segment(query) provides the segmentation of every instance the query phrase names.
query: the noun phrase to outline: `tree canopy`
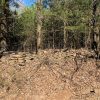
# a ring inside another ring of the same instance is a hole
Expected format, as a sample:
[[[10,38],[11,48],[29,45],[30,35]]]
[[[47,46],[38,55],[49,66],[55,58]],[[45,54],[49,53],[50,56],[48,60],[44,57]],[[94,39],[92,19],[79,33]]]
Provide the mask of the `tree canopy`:
[[[100,39],[98,41],[98,38],[100,38],[100,5],[99,0],[37,0],[37,2],[31,6],[30,7],[26,7],[20,15],[17,15],[17,11],[13,12],[11,10],[9,7],[9,6],[13,6],[18,7],[18,4],[12,0],[1,0],[0,3],[0,13],[2,16],[9,17],[14,15],[15,12],[17,16],[13,17],[11,23],[10,24],[8,20],[11,20],[10,18],[6,19],[6,25],[10,27],[9,28],[7,31],[11,35],[12,39],[13,37],[17,37],[16,40],[19,43],[15,43],[19,45],[18,48],[25,48],[22,46],[28,47],[26,48],[31,48],[31,50],[38,48],[44,49],[45,48],[78,48],[85,47],[92,48],[88,46],[94,41],[98,42],[99,45]],[[4,11],[5,3],[8,8],[10,12],[5,12],[5,15],[3,15]],[[6,37],[6,38],[10,38],[8,34]],[[9,31],[9,29],[12,29],[12,31]],[[96,39],[93,38],[95,37]],[[8,5],[7,3],[8,1]]]

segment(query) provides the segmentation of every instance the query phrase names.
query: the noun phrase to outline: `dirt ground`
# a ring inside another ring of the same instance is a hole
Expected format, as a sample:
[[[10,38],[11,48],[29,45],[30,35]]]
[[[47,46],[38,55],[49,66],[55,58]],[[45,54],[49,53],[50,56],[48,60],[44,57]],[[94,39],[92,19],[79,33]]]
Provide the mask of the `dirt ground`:
[[[4,53],[6,54],[0,60],[0,100],[100,100],[100,60],[96,61],[96,59],[92,57],[94,55],[93,52],[84,49],[74,50],[66,50],[68,51],[60,50],[52,50],[48,49],[50,50],[42,50],[36,55],[35,53],[31,54],[26,52],[13,52],[9,54]],[[77,54],[79,55],[77,58]]]

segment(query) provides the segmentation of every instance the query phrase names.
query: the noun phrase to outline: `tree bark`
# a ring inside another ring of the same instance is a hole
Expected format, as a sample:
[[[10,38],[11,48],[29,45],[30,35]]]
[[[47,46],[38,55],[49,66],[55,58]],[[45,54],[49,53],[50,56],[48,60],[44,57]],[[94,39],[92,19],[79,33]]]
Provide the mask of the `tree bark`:
[[[66,22],[64,20],[64,31],[63,29],[64,33],[64,48],[68,47],[67,46],[67,40],[66,29]]]
[[[43,18],[42,14],[41,10],[42,12],[42,0],[37,0],[37,48],[40,49],[42,48],[42,44],[43,40],[42,42],[42,35],[43,37],[42,32],[42,18]]]
[[[40,48],[42,48],[42,26],[43,25],[39,24],[37,26],[37,36],[38,34],[37,41],[37,46],[38,50]]]
[[[90,35],[91,39],[91,45],[94,44],[92,43],[97,41],[97,33],[95,32],[96,22],[96,15],[97,5],[97,1],[99,0],[93,0],[92,9],[92,13],[91,26],[91,37]],[[92,47],[92,46],[91,46],[91,47]]]

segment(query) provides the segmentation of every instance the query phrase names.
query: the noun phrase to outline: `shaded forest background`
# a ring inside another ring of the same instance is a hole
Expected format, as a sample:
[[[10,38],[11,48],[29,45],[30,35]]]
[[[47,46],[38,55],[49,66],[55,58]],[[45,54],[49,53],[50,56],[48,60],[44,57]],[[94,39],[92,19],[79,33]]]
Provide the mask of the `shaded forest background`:
[[[68,48],[68,49],[72,48],[76,49],[81,48],[87,48],[91,49],[93,47],[92,45],[96,43],[95,49],[96,48],[99,52],[100,50],[100,1],[98,0],[37,0],[37,2],[31,6],[27,8],[25,8],[19,15],[18,12],[19,4],[13,0],[0,0],[0,38],[2,37],[6,40],[7,44],[7,50],[15,50],[30,51],[28,52],[34,51],[38,52],[38,49],[57,49]],[[12,6],[16,8],[12,12],[11,8]]]

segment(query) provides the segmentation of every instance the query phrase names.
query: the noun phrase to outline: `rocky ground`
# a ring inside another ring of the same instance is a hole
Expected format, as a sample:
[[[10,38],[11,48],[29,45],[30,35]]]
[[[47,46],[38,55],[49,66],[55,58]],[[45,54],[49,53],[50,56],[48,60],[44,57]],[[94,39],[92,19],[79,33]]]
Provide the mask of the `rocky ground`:
[[[94,54],[92,54],[94,53],[84,49],[81,49],[77,50],[45,50],[41,51],[36,55],[35,53],[31,54],[26,52],[13,52],[9,54],[8,53],[0,59],[0,100],[100,100],[100,61],[93,58]]]

